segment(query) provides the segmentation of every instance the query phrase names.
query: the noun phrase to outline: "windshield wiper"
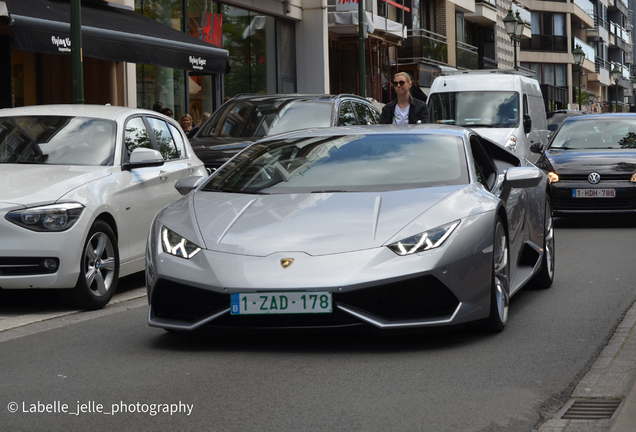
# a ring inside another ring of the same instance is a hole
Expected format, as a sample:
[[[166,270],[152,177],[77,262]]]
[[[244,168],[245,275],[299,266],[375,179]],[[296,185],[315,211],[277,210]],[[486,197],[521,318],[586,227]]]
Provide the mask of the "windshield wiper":
[[[468,125],[463,125],[463,127],[471,128],[480,127],[489,128],[493,128],[497,127],[496,124],[466,124]]]
[[[341,193],[348,192],[350,191],[344,190],[316,190],[314,191],[309,192],[312,193]]]

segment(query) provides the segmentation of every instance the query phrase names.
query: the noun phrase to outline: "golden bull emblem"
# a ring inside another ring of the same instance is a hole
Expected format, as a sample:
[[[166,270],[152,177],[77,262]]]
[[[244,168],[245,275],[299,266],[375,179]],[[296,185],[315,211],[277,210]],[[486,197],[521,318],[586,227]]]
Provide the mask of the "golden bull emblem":
[[[285,269],[289,267],[293,264],[294,260],[293,258],[284,258],[280,260],[280,263],[281,267]]]

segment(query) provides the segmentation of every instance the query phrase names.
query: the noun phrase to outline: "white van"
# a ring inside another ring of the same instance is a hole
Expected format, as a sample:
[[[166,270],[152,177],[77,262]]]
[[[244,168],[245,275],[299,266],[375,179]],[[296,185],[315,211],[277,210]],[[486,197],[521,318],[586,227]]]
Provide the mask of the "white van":
[[[537,80],[523,75],[521,71],[485,70],[459,71],[439,76],[433,81],[428,98],[429,115],[431,123],[455,125],[467,127],[534,162],[540,156],[529,148],[534,144],[535,151],[545,148],[548,140],[547,119],[542,94]]]

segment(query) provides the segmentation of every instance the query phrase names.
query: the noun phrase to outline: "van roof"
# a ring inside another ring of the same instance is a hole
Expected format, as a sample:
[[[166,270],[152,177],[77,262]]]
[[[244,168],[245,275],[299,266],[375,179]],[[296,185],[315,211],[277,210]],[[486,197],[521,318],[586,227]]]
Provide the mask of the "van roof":
[[[497,72],[499,73],[485,73],[478,76],[470,73],[464,74],[442,75],[437,77],[433,82],[431,88],[431,93],[436,92],[478,91],[520,91],[524,86],[527,92],[531,88],[540,93],[539,83],[533,78],[515,74]]]

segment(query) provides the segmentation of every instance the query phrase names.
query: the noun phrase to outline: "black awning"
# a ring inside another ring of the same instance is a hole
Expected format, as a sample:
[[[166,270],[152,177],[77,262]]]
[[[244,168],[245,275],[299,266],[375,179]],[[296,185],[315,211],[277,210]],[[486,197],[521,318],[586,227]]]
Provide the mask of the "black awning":
[[[221,73],[228,73],[228,51],[213,46],[203,41],[142,15],[127,7],[102,1],[81,0],[82,48],[84,56],[107,60],[146,64],[188,70],[202,74]],[[17,50],[56,54],[70,54],[70,11],[69,0],[5,0],[9,16],[9,25],[12,29],[15,46]]]

